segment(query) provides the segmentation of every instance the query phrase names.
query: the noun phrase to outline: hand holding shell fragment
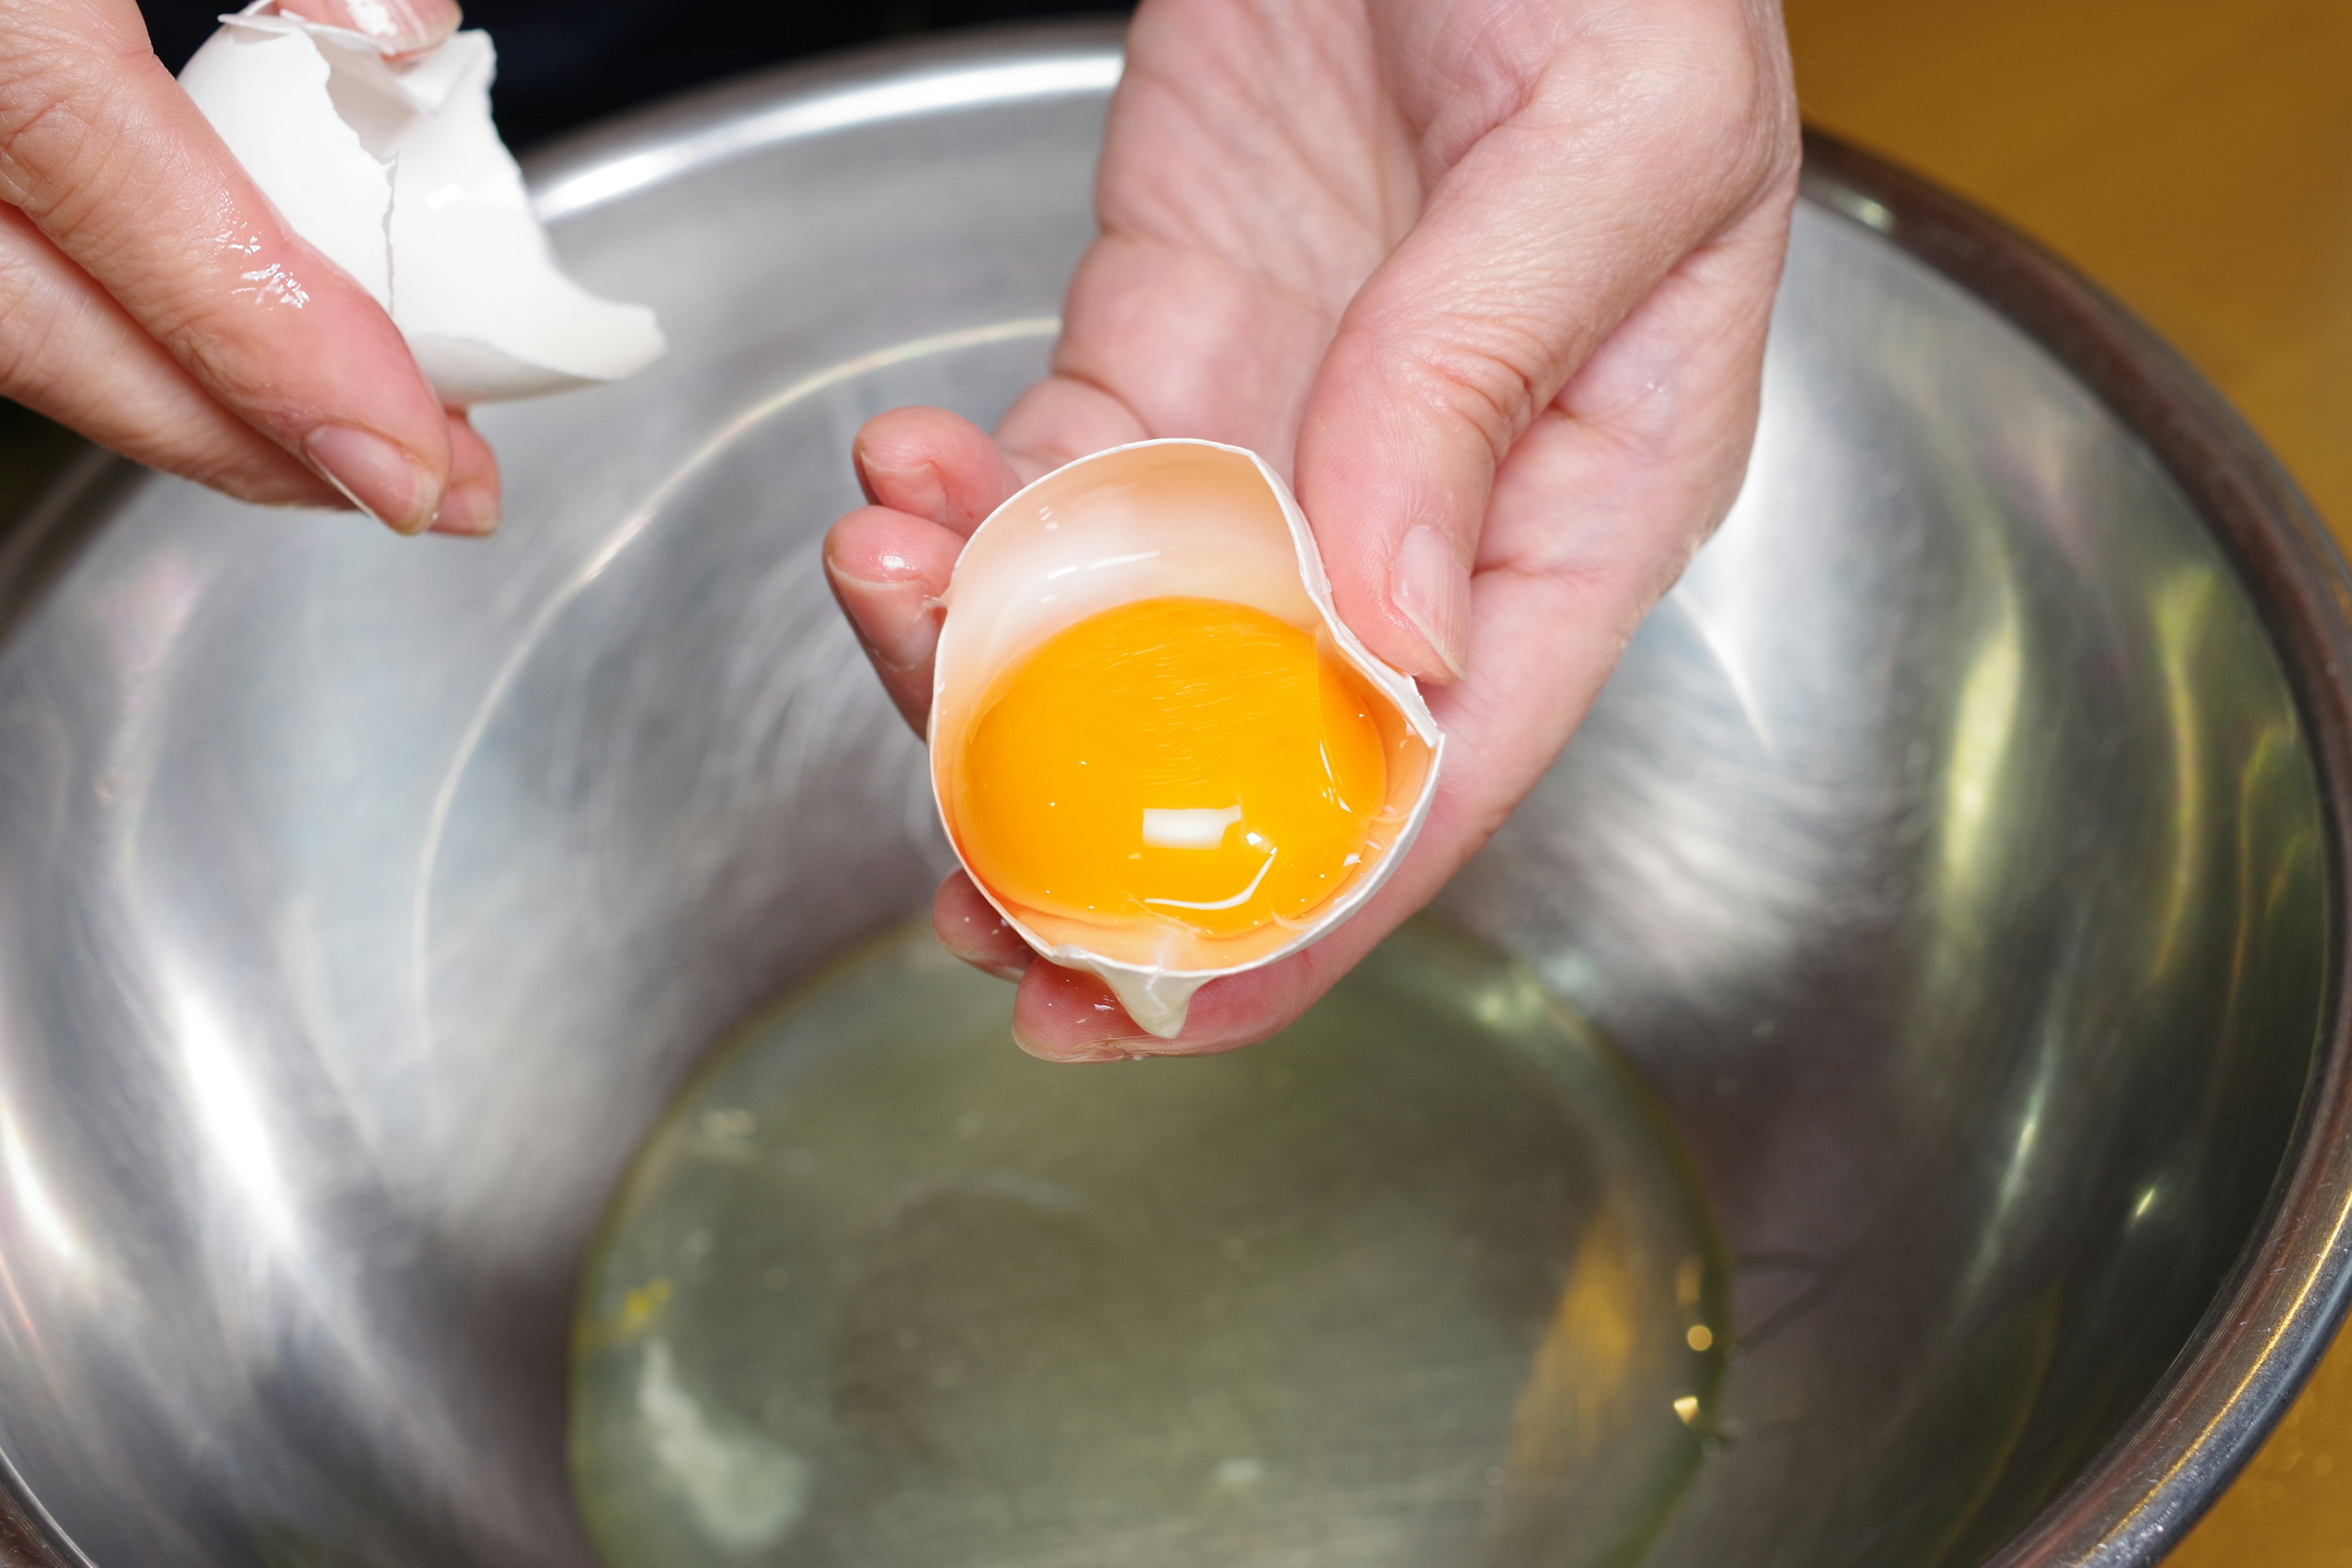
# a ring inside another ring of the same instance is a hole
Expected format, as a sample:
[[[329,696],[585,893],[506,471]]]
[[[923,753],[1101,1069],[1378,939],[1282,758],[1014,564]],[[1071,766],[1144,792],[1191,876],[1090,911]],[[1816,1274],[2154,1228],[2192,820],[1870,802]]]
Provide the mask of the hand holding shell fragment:
[[[437,393],[449,406],[525,396],[627,376],[663,353],[665,343],[649,308],[599,300],[562,275],[532,210],[520,170],[491,122],[488,98],[496,56],[487,33],[467,30],[412,58],[391,62],[365,35],[278,15],[270,0],[262,0],[224,22],[185,67],[181,84],[294,229],[358,280],[392,315]]]

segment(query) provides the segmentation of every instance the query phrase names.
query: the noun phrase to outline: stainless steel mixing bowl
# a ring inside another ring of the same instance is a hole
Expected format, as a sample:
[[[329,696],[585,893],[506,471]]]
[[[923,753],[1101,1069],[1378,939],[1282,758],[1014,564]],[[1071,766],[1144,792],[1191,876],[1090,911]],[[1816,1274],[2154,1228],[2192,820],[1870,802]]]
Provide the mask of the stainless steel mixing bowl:
[[[1073,32],[973,40],[760,79],[638,120],[541,161],[535,183],[566,257],[601,291],[658,303],[674,352],[630,384],[485,415],[509,472],[510,521],[493,544],[398,541],[345,519],[266,514],[33,436],[17,438],[0,546],[0,1415],[10,1564],[585,1564],[562,1463],[566,1309],[585,1238],[635,1142],[698,1053],[798,973],[923,901],[942,860],[917,758],[832,611],[814,564],[819,531],[855,496],[844,453],[863,416],[912,400],[992,416],[1044,362],[1063,280],[1089,232],[1088,185],[1116,40]],[[1517,953],[1613,1033],[1677,1118],[1738,1259],[1720,1441],[1651,1560],[1717,1568],[2150,1563],[2218,1490],[2288,1400],[2343,1310],[2352,1167],[2344,1000],[2347,583],[2322,532],[2254,441],[2190,373],[2078,279],[1975,216],[1854,154],[1816,145],[1775,332],[1763,434],[1738,511],[1643,631],[1585,732],[1443,907]]]

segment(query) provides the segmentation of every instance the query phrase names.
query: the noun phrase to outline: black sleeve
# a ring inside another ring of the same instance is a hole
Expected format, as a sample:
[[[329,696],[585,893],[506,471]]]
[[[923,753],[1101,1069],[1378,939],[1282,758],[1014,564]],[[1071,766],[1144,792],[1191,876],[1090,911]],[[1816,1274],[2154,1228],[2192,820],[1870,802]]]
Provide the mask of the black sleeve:
[[[493,103],[503,134],[516,147],[641,102],[798,57],[937,28],[1058,16],[1117,13],[1117,0],[803,0],[757,5],[740,0],[472,0],[465,5],[468,24],[490,29],[499,46],[499,71]],[[157,53],[175,71],[211,32],[221,11],[236,8],[219,0],[140,0]]]

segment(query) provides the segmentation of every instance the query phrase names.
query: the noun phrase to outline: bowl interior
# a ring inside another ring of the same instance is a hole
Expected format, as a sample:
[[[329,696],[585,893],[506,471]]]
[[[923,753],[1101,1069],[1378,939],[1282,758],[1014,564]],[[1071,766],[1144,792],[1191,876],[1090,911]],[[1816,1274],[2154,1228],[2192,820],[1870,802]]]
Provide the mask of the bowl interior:
[[[18,583],[0,673],[0,1450],[47,1525],[97,1564],[586,1564],[562,1467],[565,1333],[581,1254],[632,1148],[696,1058],[768,996],[922,902],[945,863],[919,752],[868,678],[814,567],[822,529],[857,497],[844,455],[863,417],[912,401],[992,418],[1045,362],[1063,281],[1090,233],[1089,184],[1115,54],[1066,40],[742,88],[582,151],[547,173],[560,247],[590,287],[658,305],[673,352],[630,384],[482,415],[509,472],[509,521],[495,542],[398,542],[340,520],[254,512],[179,483],[84,465],[17,522],[49,542],[37,584]],[[2021,331],[1815,193],[1799,216],[1750,481],[1734,516],[1639,636],[1594,716],[1530,801],[1440,905],[1606,1029],[1671,1112],[1729,1246],[1734,1341],[1712,1453],[1651,1551],[1661,1564],[1909,1565],[1981,1561],[2082,1470],[2189,1341],[2253,1230],[2288,1142],[2323,1020],[2331,878],[2309,744],[2253,604],[2179,489],[2135,435]]]

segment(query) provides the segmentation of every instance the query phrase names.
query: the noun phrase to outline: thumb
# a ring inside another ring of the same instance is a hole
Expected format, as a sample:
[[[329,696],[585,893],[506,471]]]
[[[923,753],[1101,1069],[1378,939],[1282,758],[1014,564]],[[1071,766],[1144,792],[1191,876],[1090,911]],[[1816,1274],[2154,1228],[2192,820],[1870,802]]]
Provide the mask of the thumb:
[[[1769,148],[1769,138],[1734,122],[1693,126],[1687,113],[1645,115],[1594,100],[1589,78],[1541,94],[1477,140],[1433,187],[1419,221],[1359,291],[1343,315],[1305,406],[1294,468],[1300,502],[1315,528],[1342,617],[1381,658],[1426,680],[1458,681],[1466,672],[1472,565],[1496,469],[1516,441],[1613,330],[1689,252],[1738,219],[1769,182],[1769,156],[1748,156],[1746,142]]]

